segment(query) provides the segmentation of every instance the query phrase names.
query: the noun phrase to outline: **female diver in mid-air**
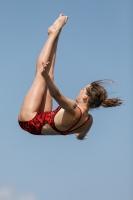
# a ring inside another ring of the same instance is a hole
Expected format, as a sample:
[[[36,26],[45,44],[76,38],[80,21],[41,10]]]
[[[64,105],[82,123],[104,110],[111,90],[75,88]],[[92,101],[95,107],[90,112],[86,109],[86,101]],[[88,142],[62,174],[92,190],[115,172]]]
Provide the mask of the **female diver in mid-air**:
[[[115,98],[107,99],[107,92],[101,85],[104,81],[96,81],[84,87],[80,92],[76,99],[76,102],[72,100],[65,97],[59,90],[53,82],[54,76],[53,74],[56,54],[56,50],[59,37],[62,28],[67,21],[68,17],[60,13],[60,16],[48,30],[48,38],[38,58],[36,66],[36,73],[34,81],[24,100],[23,104],[18,117],[20,127],[24,130],[32,134],[37,135],[65,135],[77,133],[76,134],[77,139],[81,140],[86,139],[87,134],[93,122],[93,117],[87,112],[91,109],[96,108],[101,106],[106,107],[111,107],[121,105],[122,103],[121,99]],[[56,109],[52,111],[52,98],[54,98],[59,105]]]

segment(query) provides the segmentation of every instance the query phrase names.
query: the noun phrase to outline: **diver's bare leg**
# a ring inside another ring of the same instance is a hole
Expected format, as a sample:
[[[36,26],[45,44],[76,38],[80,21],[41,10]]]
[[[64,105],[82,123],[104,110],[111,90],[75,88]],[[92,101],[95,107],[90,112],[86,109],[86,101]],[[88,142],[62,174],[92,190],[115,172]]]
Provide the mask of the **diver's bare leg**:
[[[47,88],[43,97],[42,102],[40,108],[41,111],[51,111],[52,109],[53,104],[52,99],[52,98],[48,89],[49,88]],[[56,56],[57,44],[58,44],[59,34],[55,41],[52,51],[50,59],[50,63],[49,65],[50,69],[49,70],[49,74],[52,80],[54,81],[54,68]]]
[[[36,68],[36,73],[34,81],[24,100],[19,116],[19,120],[22,121],[26,121],[32,119],[36,113],[39,109],[46,89],[46,84],[44,79],[41,74],[42,67],[42,63],[46,63],[49,61],[54,44],[57,37],[58,36],[61,29],[66,22],[67,18],[65,16],[61,15],[59,17],[53,25],[53,29],[46,42],[38,58]]]

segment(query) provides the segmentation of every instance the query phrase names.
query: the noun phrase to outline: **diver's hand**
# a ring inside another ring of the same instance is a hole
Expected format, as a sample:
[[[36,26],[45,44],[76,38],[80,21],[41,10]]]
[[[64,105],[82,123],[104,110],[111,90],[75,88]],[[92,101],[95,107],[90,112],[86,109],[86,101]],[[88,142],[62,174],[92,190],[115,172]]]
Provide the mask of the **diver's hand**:
[[[46,62],[48,63],[42,63],[43,69],[42,67],[42,72],[41,73],[44,78],[47,74],[48,76],[49,68],[49,63],[51,62]]]
[[[80,140],[86,140],[88,135],[88,133],[83,137],[80,136],[80,133],[77,133],[75,134],[77,139]]]

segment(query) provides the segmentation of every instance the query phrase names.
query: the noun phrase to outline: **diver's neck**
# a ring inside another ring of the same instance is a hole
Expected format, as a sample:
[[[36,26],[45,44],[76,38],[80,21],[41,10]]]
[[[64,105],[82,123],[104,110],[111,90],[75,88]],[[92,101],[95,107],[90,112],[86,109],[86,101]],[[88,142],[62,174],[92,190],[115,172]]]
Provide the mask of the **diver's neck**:
[[[88,108],[86,104],[82,103],[77,103],[77,105],[82,111],[82,113],[88,113],[90,109],[91,108]]]

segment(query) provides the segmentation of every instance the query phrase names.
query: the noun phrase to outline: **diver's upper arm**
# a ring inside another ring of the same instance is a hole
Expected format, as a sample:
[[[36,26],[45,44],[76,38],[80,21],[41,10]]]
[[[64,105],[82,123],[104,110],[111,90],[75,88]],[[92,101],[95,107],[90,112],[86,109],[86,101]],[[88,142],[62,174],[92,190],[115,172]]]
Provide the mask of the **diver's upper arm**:
[[[72,114],[76,113],[75,112],[75,109],[77,106],[76,102],[72,100],[67,98],[59,92],[59,94],[54,96],[54,98],[61,107],[65,110],[71,113]]]

